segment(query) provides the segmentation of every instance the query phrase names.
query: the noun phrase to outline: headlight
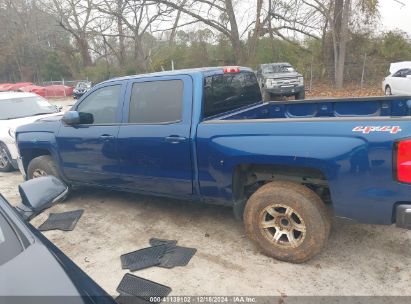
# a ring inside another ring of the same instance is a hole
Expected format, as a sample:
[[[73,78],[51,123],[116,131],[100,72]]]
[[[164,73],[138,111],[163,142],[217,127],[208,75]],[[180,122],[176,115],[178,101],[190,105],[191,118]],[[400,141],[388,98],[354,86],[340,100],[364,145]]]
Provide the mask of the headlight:
[[[8,132],[11,138],[12,137],[14,139],[15,139],[16,131],[15,129],[9,128]]]
[[[299,83],[299,85],[304,85],[304,78],[302,77],[298,77]]]

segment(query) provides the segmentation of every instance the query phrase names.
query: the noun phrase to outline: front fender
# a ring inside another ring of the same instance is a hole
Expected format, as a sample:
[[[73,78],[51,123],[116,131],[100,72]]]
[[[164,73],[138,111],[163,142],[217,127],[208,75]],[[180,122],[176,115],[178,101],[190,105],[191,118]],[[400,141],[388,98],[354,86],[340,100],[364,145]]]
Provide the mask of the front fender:
[[[34,158],[43,155],[51,155],[51,156],[57,165],[57,167],[63,179],[67,182],[67,181],[63,173],[60,169],[60,162],[56,139],[54,132],[17,132],[16,137],[18,149],[20,154],[25,172],[27,173],[27,168],[30,161]]]

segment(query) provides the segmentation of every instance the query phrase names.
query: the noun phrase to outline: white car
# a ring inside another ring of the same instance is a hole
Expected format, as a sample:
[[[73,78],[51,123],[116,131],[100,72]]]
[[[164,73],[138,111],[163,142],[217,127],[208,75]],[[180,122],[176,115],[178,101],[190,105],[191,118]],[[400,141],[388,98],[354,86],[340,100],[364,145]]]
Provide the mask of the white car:
[[[17,169],[17,163],[18,153],[15,142],[15,131],[17,127],[26,124],[31,123],[41,118],[49,116],[53,116],[60,112],[60,108],[51,104],[44,98],[34,93],[10,92],[0,92],[0,172],[8,172]]]
[[[390,72],[391,74],[385,78],[382,84],[382,88],[386,95],[411,95],[411,62],[399,62],[391,64]]]

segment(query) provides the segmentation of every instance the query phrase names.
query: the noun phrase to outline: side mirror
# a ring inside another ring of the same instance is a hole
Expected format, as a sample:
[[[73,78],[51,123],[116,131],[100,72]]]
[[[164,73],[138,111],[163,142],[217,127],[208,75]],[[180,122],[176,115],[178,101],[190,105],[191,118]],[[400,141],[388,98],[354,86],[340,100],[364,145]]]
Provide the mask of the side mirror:
[[[73,125],[80,124],[80,116],[79,112],[75,111],[68,111],[63,115],[62,120],[63,122],[68,125]]]
[[[54,176],[45,176],[26,181],[19,185],[19,190],[22,201],[22,203],[14,208],[21,214],[23,218],[29,220],[51,206],[55,203],[65,198],[68,192],[68,187],[64,183]]]

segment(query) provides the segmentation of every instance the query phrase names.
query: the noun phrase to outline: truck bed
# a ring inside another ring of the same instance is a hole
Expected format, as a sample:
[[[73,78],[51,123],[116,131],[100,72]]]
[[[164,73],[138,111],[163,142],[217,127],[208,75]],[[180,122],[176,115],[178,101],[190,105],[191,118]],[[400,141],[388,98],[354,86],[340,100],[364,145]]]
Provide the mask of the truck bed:
[[[322,99],[282,101],[278,102],[274,101],[256,104],[254,107],[243,109],[214,118],[214,119],[225,120],[258,119],[275,119],[298,118],[328,118],[332,117],[336,118],[353,117],[402,117],[411,115],[411,96],[385,96],[383,97],[351,98],[333,99]]]

